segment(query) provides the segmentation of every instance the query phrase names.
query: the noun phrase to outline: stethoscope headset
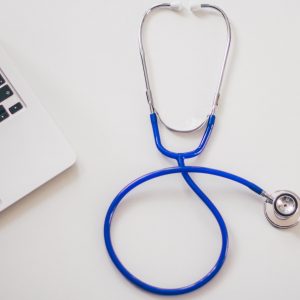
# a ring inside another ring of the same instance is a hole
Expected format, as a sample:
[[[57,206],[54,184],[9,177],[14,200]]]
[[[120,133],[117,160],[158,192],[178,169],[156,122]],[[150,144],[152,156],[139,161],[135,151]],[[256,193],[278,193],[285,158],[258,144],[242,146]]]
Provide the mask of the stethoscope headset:
[[[145,12],[140,27],[139,42],[139,46],[146,86],[146,93],[147,99],[150,109],[150,118],[154,136],[155,143],[158,150],[164,155],[176,161],[179,166],[155,171],[142,176],[132,182],[123,189],[115,198],[112,202],[107,212],[104,225],[104,235],[106,247],[109,255],[112,261],[119,271],[131,282],[137,286],[149,292],[162,295],[178,295],[188,293],[200,288],[210,281],[219,271],[223,265],[226,257],[228,244],[228,234],[226,225],[220,213],[213,203],[197,185],[190,175],[190,173],[202,173],[222,177],[241,184],[253,191],[264,199],[264,210],[267,220],[274,226],[281,229],[289,228],[295,226],[300,220],[299,197],[291,191],[281,190],[270,194],[255,184],[241,177],[222,171],[214,169],[202,167],[185,165],[185,160],[200,155],[204,149],[211,135],[215,122],[216,116],[216,112],[219,102],[221,88],[225,69],[231,42],[231,28],[228,18],[223,10],[215,6],[207,4],[197,5],[190,7],[193,12],[207,8],[215,10],[220,13],[225,22],[227,30],[227,41],[223,63],[215,97],[212,106],[211,111],[205,120],[191,130],[183,130],[175,129],[169,126],[163,121],[154,105],[147,68],[145,53],[143,45],[143,32],[144,24],[146,20],[152,12],[162,9],[168,9],[179,12],[183,7],[176,3],[164,3],[152,7]],[[113,247],[110,230],[111,225],[115,211],[120,203],[128,193],[141,184],[155,178],[176,173],[180,173],[187,184],[190,188],[203,202],[214,216],[220,228],[222,239],[222,245],[220,253],[216,263],[210,271],[201,279],[187,286],[179,288],[163,288],[154,286],[146,283],[134,276],[122,263],[119,259]],[[164,147],[161,141],[158,123],[158,121],[168,129],[172,131],[184,133],[192,132],[205,127],[202,138],[198,147],[192,151],[180,153],[173,152]]]

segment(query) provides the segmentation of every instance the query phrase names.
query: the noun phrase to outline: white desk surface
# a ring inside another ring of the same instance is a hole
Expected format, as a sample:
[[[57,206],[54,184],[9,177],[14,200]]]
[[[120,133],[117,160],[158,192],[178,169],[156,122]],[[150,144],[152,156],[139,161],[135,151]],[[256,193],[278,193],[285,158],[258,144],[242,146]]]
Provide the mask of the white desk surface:
[[[116,270],[107,255],[103,239],[103,221],[107,208],[114,197],[127,183],[145,173],[175,164],[157,152],[153,141],[145,95],[144,83],[138,50],[137,35],[141,14],[156,1],[43,0],[11,1],[1,3],[1,43],[36,94],[71,142],[78,156],[77,165],[0,214],[0,299],[7,300],[99,300],[165,299],[141,291],[126,281]],[[215,131],[205,153],[189,163],[226,170],[248,178],[271,192],[278,189],[289,189],[299,193],[300,140],[299,135],[300,94],[299,90],[300,38],[299,1],[249,1],[217,0],[212,3],[221,6],[230,18],[233,31],[233,43],[223,88]],[[174,175],[148,183],[129,196],[116,216],[113,228],[115,246],[121,258],[133,273],[153,284],[169,287],[177,287],[194,281],[206,273],[216,260],[220,245],[220,235],[215,220],[188,189],[180,176]],[[224,267],[214,280],[201,289],[180,299],[291,299],[298,299],[300,226],[284,231],[273,229],[265,219],[261,199],[237,184],[209,176],[192,175],[221,211],[228,226],[230,241],[228,257]],[[198,119],[205,115],[213,96],[225,39],[225,28],[220,17],[213,14],[202,15],[197,18],[185,13],[180,17],[163,11],[148,23],[147,49],[151,50],[149,59],[155,100],[169,124],[189,126],[184,120]],[[199,134],[181,137],[162,130],[163,139],[171,149],[188,150],[199,142]]]

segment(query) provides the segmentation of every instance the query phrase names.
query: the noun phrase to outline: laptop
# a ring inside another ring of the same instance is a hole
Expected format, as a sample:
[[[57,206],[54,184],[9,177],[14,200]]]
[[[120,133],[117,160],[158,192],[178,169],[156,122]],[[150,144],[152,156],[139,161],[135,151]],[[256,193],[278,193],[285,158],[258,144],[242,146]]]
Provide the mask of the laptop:
[[[0,50],[0,137],[1,141],[0,146],[0,211],[5,209],[65,170],[74,164],[75,160],[75,154],[67,141],[52,119],[27,86],[23,79],[19,76],[12,63],[2,48]]]

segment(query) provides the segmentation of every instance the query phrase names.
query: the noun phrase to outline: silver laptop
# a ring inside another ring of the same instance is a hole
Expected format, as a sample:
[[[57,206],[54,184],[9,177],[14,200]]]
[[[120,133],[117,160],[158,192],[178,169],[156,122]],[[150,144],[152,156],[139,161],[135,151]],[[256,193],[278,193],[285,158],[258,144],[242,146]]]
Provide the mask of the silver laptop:
[[[17,73],[12,63],[4,51],[0,48],[0,135],[1,139],[0,148],[0,212],[6,208],[40,186],[71,166],[75,161],[75,154],[63,135],[51,118],[24,82],[24,81]]]

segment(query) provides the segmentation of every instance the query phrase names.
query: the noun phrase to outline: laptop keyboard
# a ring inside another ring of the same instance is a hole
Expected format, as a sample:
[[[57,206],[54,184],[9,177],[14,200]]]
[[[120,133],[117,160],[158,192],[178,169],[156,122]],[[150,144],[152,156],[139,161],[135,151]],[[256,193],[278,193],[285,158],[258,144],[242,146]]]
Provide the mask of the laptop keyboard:
[[[13,89],[1,73],[0,75],[0,122],[1,122],[5,120],[22,109],[23,107],[22,101],[20,100],[19,96],[15,93],[14,93]]]

